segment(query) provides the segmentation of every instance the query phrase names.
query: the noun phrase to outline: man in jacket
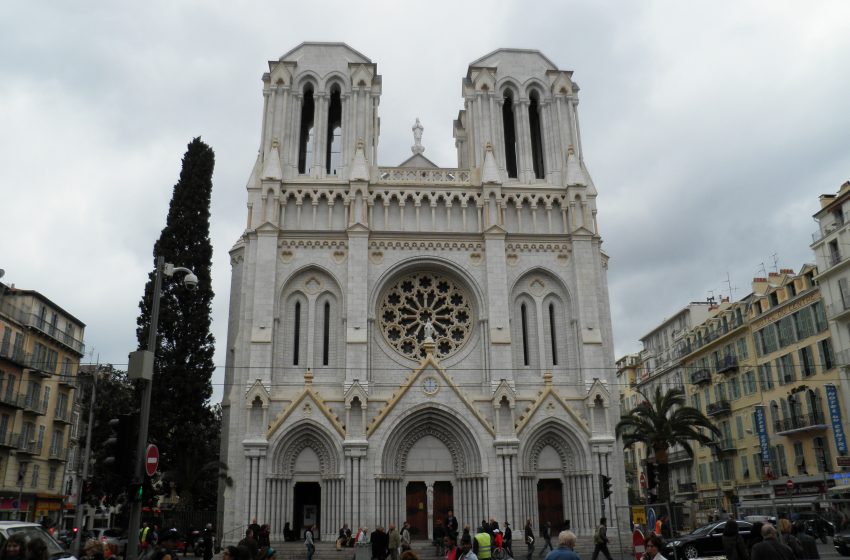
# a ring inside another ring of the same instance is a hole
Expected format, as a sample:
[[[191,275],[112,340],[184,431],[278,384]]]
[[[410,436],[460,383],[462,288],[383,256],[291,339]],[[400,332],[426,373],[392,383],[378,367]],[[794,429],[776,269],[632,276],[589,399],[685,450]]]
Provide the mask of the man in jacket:
[[[473,551],[479,560],[488,560],[491,558],[492,546],[492,540],[490,535],[483,527],[479,527],[478,530],[474,536],[472,546]]]
[[[592,560],[596,560],[601,551],[607,560],[613,560],[607,546],[608,542],[607,533],[607,519],[603,516],[599,521],[599,525],[594,535],[594,551],[592,555]]]
[[[547,521],[543,526],[541,530],[541,539],[543,542],[543,547],[539,554],[542,558],[547,550],[552,551],[553,550],[551,540],[551,523]]]
[[[574,550],[576,540],[576,536],[573,532],[565,530],[559,533],[558,538],[558,548],[551,551],[546,556],[545,560],[579,560],[579,556]]]
[[[444,523],[444,528],[447,535],[452,535],[457,542],[459,524],[456,518],[453,514],[453,510],[448,510],[446,519]]]
[[[399,556],[399,548],[401,544],[401,537],[399,532],[395,525],[396,524],[391,523],[388,528],[389,528],[388,539],[388,547],[391,560],[398,560]]]
[[[379,560],[386,560],[388,551],[389,541],[388,536],[382,527],[378,526],[371,536],[372,558]]]
[[[773,524],[767,523],[761,529],[763,540],[753,546],[751,553],[751,560],[795,560],[794,555],[790,547],[780,542],[777,537],[777,531]]]

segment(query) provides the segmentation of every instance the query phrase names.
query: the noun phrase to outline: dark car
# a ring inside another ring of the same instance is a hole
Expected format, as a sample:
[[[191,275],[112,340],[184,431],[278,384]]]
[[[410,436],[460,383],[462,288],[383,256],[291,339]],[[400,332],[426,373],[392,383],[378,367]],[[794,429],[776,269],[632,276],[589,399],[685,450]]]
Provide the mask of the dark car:
[[[720,556],[724,554],[722,542],[722,535],[726,521],[712,523],[698,528],[691,533],[671,539],[664,546],[663,555],[670,560],[677,558],[681,559],[686,558],[691,560],[702,557],[711,556]],[[731,521],[737,522],[740,535],[746,540],[752,528],[752,524],[744,520]]]
[[[823,516],[815,512],[799,512],[795,516],[806,524],[806,532],[816,538],[820,538],[823,543],[827,543],[827,536],[835,536],[835,528],[834,524]]]
[[[844,556],[850,556],[850,531],[845,531],[843,532],[835,532],[833,539],[833,545],[836,551],[840,554]]]

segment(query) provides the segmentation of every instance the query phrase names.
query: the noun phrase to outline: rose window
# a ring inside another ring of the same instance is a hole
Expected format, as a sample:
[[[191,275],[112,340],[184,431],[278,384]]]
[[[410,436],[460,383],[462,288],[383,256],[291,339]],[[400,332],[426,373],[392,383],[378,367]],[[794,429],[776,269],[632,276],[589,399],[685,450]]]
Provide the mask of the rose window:
[[[433,338],[436,345],[435,355],[441,359],[451,355],[461,348],[468,339],[472,329],[472,310],[468,294],[453,280],[432,273],[413,273],[400,278],[384,295],[379,311],[379,322],[386,341],[395,349],[407,357],[418,360],[426,355],[422,343],[425,338],[425,326],[429,320],[433,328]]]

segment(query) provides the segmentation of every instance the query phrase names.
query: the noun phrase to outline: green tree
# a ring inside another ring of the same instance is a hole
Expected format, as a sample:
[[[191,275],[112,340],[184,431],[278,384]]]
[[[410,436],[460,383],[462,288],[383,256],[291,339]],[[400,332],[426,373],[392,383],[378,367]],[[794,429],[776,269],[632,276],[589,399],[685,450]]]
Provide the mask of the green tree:
[[[193,290],[187,289],[175,278],[163,280],[156,344],[149,432],[149,440],[159,446],[162,472],[176,469],[182,455],[196,453],[201,464],[218,459],[217,454],[207,453],[208,446],[190,445],[194,442],[219,438],[219,431],[203,432],[215,426],[214,413],[208,405],[212,393],[211,378],[213,371],[214,338],[210,332],[212,299],[211,276],[212,248],[209,236],[210,205],[214,164],[214,151],[198,137],[190,142],[183,158],[180,176],[174,187],[165,226],[154,246],[153,262],[162,255],[167,263],[191,269],[198,278],[198,286]],[[147,282],[137,322],[137,335],[140,349],[146,348],[149,330],[155,265]]]
[[[700,430],[704,429],[719,437],[720,432],[700,410],[686,405],[684,390],[680,388],[671,389],[664,394],[659,386],[650,400],[642,392],[643,400],[621,418],[616,427],[616,435],[622,439],[624,448],[632,447],[637,443],[646,444],[653,451],[657,467],[659,502],[668,502],[670,497],[669,483],[668,450],[679,444],[691,458],[694,454],[690,443],[694,441],[705,444],[714,440]]]

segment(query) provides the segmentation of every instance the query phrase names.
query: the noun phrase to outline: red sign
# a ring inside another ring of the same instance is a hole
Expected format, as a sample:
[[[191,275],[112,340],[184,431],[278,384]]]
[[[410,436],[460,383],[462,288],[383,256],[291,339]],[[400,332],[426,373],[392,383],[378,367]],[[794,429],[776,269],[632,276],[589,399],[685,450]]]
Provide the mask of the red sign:
[[[633,545],[635,556],[635,560],[642,560],[643,557],[646,550],[645,547],[645,539],[643,533],[639,529],[635,529],[633,533]]]
[[[150,443],[147,447],[145,457],[145,465],[146,473],[149,477],[153,476],[156,472],[158,465],[159,458],[159,454],[157,446]]]
[[[647,489],[647,482],[645,473],[641,472],[640,475],[639,479],[640,483],[640,487],[643,489]]]
[[[789,479],[786,483],[786,486],[788,490],[793,490],[794,486],[794,484],[793,480]]]

